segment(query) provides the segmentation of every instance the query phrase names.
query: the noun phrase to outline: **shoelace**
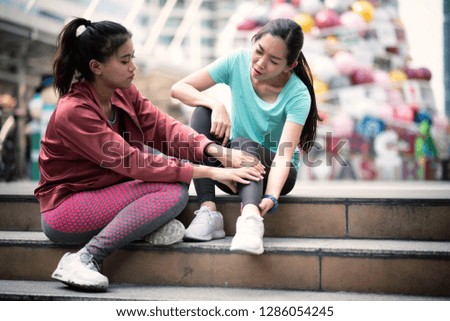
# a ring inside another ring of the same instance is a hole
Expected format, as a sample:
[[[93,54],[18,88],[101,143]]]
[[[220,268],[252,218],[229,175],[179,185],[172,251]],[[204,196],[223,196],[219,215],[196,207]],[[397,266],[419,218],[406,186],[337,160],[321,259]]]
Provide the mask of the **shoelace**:
[[[241,217],[240,219],[240,223],[239,228],[240,226],[240,231],[246,233],[252,233],[259,234],[259,231],[256,224],[260,223],[255,218],[249,217]]]
[[[208,222],[212,221],[212,213],[209,211],[203,211],[197,210],[199,211],[195,211],[194,213],[196,216],[193,223],[196,224],[205,223],[203,222],[210,223]]]
[[[94,260],[92,255],[88,253],[81,253],[80,256],[81,261],[86,264],[86,265],[89,269],[94,270],[98,272],[100,269],[100,268],[97,262]]]

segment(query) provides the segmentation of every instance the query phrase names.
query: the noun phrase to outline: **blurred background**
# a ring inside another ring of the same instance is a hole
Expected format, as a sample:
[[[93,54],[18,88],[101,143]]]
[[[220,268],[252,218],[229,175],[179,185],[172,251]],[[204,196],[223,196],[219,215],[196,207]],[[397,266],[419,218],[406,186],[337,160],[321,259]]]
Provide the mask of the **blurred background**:
[[[57,35],[67,21],[76,16],[96,21],[113,20],[124,25],[132,32],[139,72],[134,83],[154,104],[188,125],[191,109],[168,97],[170,87],[176,81],[220,56],[239,47],[249,47],[254,33],[270,19],[282,17],[294,20],[301,26],[305,34],[304,53],[314,74],[314,85],[322,118],[315,147],[305,158],[299,180],[360,180],[368,181],[397,180],[449,180],[449,170],[450,58],[450,1],[443,0],[162,0],[0,0],[0,181],[39,180],[37,161],[41,138],[57,100],[52,85],[51,66]],[[229,90],[219,85],[212,89],[211,93],[229,103]]]

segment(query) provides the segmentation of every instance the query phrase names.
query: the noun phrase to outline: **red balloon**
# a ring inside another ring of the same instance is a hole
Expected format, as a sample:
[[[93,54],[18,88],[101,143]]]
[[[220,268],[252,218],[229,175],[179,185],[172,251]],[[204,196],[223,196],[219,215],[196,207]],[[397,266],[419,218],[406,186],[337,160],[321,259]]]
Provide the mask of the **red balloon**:
[[[341,25],[340,17],[338,13],[335,11],[331,9],[326,9],[319,11],[315,16],[315,18],[316,26],[321,29],[335,27]]]
[[[241,31],[246,31],[255,29],[258,25],[258,24],[256,21],[252,20],[249,19],[242,22],[237,25],[237,29]]]
[[[408,79],[417,79],[417,73],[416,69],[408,67],[407,66],[404,70],[405,74],[406,74]]]
[[[356,85],[361,84],[373,83],[374,81],[374,76],[373,71],[369,68],[363,67],[365,68],[358,68],[352,75],[352,83]]]
[[[418,68],[416,71],[416,75],[417,79],[427,80],[427,81],[431,80],[432,76],[431,72],[428,68],[422,67],[423,68]]]

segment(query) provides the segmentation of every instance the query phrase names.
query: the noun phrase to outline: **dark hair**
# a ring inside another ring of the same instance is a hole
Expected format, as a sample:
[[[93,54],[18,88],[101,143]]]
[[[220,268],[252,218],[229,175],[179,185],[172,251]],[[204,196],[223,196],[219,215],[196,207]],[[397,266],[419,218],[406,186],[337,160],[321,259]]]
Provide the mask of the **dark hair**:
[[[57,48],[53,64],[53,72],[55,80],[55,87],[61,97],[68,92],[74,79],[79,80],[93,80],[93,74],[89,66],[89,62],[94,59],[100,62],[104,62],[118,50],[132,35],[123,25],[109,21],[91,22],[83,18],[75,18],[66,25],[59,34],[57,41]]]
[[[288,51],[287,60],[287,64],[291,65],[297,61],[297,65],[293,70],[306,86],[311,97],[311,107],[300,138],[299,147],[307,152],[313,147],[316,134],[317,122],[320,118],[318,112],[313,85],[313,79],[311,71],[305,58],[301,50],[303,46],[304,38],[303,32],[300,26],[295,22],[289,19],[278,18],[270,21],[265,25],[253,36],[252,41],[257,41],[265,35],[269,34],[275,37],[281,38],[285,43]]]

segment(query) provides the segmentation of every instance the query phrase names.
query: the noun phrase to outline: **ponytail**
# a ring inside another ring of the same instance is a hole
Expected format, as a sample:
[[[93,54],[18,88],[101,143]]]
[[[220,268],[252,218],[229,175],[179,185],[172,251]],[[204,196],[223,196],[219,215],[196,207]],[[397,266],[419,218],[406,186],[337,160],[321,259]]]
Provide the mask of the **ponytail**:
[[[55,81],[55,88],[61,97],[69,91],[74,80],[85,80],[92,81],[94,77],[89,65],[90,61],[94,59],[100,62],[105,62],[116,50],[133,36],[126,28],[119,24],[110,21],[92,22],[83,18],[75,18],[64,27],[57,38],[57,48],[53,63],[53,70]]]
[[[298,63],[294,70],[296,74],[306,86],[310,95],[311,99],[311,104],[309,113],[303,128],[302,133],[300,138],[299,147],[306,152],[309,152],[314,145],[315,138],[316,136],[317,122],[322,120],[319,116],[313,84],[313,79],[311,71],[305,57],[301,51],[300,53]]]
[[[53,70],[55,81],[55,87],[59,95],[62,96],[69,91],[76,71],[76,62],[79,60],[77,46],[77,37],[76,33],[78,28],[83,25],[86,26],[91,23],[87,20],[82,18],[78,18],[73,20],[63,28],[58,37],[57,42],[57,49],[53,65]]]

